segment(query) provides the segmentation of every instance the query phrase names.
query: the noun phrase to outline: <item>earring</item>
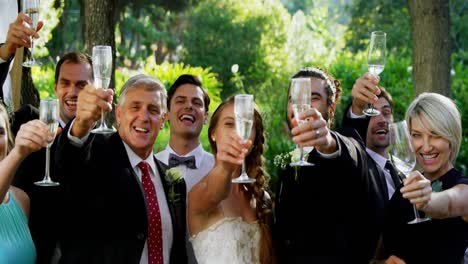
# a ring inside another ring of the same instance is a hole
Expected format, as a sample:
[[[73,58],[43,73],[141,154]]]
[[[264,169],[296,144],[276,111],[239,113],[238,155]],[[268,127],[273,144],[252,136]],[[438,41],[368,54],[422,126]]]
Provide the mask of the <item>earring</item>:
[[[215,142],[216,142],[216,141],[215,137],[212,137],[212,141]]]

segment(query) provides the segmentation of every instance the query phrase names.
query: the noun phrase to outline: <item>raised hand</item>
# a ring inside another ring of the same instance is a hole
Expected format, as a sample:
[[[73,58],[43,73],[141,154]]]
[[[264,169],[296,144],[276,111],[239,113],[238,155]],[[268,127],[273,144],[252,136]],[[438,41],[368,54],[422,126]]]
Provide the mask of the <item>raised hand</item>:
[[[430,201],[432,192],[431,182],[427,179],[418,171],[413,171],[408,177],[403,180],[404,186],[400,190],[403,196],[403,197],[407,199],[419,209],[422,208]]]
[[[17,48],[25,46],[23,47],[31,48],[31,41],[30,37],[39,38],[38,32],[43,26],[43,22],[39,20],[36,30],[32,29],[25,25],[25,23],[32,24],[31,20],[28,16],[21,12],[18,15],[16,20],[12,23],[9,26],[5,43],[0,49],[0,57],[5,60],[6,60],[15,53]]]
[[[97,120],[101,119],[101,111],[108,112],[112,111],[112,103],[114,92],[112,89],[107,89],[105,90],[101,88],[96,89],[92,84],[88,84],[78,95],[77,108],[75,123],[73,125],[71,133],[72,135],[80,138],[86,135],[95,125]]]
[[[252,141],[249,139],[244,142],[238,134],[233,131],[227,135],[216,141],[217,146],[216,161],[216,165],[222,168],[227,171],[233,172],[239,168],[239,165],[241,165],[248,151],[252,144]]]
[[[369,73],[367,73],[357,79],[352,89],[352,99],[353,97],[352,106],[352,112],[357,115],[362,115],[363,111],[367,104],[371,104],[376,103],[378,100],[377,94],[378,96],[380,94],[380,90],[377,86],[380,80],[378,76],[376,77]]]
[[[25,157],[31,153],[39,150],[47,145],[54,137],[48,134],[48,127],[42,121],[38,120],[33,120],[21,125],[20,130],[19,130],[15,139],[15,146],[12,151],[16,151],[21,157]]]
[[[292,140],[297,144],[302,147],[310,146],[314,146],[319,151],[323,153],[333,153],[336,149],[336,141],[332,136],[326,122],[323,118],[320,112],[316,108],[312,108],[300,114],[300,119],[308,121],[298,125],[296,120],[292,121],[293,128],[291,131],[293,137]]]

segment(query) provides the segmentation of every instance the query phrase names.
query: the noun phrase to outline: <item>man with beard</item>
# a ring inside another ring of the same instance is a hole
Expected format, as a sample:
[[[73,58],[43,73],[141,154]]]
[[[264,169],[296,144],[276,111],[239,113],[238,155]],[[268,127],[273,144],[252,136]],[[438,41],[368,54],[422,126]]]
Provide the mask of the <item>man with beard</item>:
[[[308,154],[308,161],[316,165],[312,166],[289,168],[280,175],[276,197],[274,238],[276,243],[280,262],[289,263],[367,263],[372,257],[371,249],[377,244],[376,231],[367,227],[374,225],[371,184],[368,176],[366,152],[363,144],[352,138],[346,137],[330,129],[330,127],[341,92],[340,82],[318,68],[307,68],[298,72],[293,78],[311,78],[311,109],[300,114],[300,118],[307,121],[298,125],[293,118],[291,103],[288,99],[287,119],[292,128],[293,141],[301,147],[311,146],[315,148]]]
[[[176,167],[182,172],[187,188],[187,193],[214,167],[214,159],[213,155],[205,151],[199,139],[203,125],[207,122],[210,99],[200,80],[196,76],[185,74],[180,76],[169,89],[167,102],[170,128],[170,135],[169,142],[164,150],[156,154],[157,159],[171,168]],[[192,247],[187,238],[186,244],[189,263],[196,263]]]
[[[32,236],[37,249],[37,263],[50,263],[57,243],[57,237],[59,233],[62,190],[62,186],[52,187],[43,187],[34,185],[34,182],[42,180],[45,174],[45,149],[33,153],[22,162],[16,173],[12,184],[22,189],[29,195],[31,202],[30,215],[30,219],[29,223]],[[91,58],[83,53],[76,52],[72,52],[64,55],[56,65],[55,74],[54,92],[59,101],[59,127],[64,128],[69,121],[75,117],[77,106],[77,96],[81,91],[93,78]],[[34,107],[27,105],[20,109],[15,115],[15,119],[13,125],[13,130],[17,131],[22,124],[30,120],[39,118],[37,111]],[[51,180],[58,182],[62,181],[59,174],[57,176],[55,158],[50,158],[50,166]],[[51,147],[51,157],[54,157],[58,136]]]

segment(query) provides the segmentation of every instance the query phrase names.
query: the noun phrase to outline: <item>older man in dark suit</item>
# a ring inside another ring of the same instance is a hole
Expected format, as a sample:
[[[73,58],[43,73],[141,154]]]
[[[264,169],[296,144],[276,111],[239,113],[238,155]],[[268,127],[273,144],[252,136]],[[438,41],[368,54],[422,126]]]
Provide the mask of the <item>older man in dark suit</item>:
[[[185,184],[183,179],[166,175],[166,167],[154,158],[152,147],[165,120],[166,89],[157,79],[144,75],[138,75],[128,80],[122,89],[119,102],[116,107],[117,133],[109,134],[89,134],[101,115],[101,111],[110,112],[113,93],[112,90],[97,89],[89,84],[78,96],[78,107],[75,120],[69,124],[60,137],[56,156],[57,162],[65,175],[62,182],[66,193],[66,220],[61,244],[62,254],[61,263],[186,263],[185,240],[186,227],[185,214]]]

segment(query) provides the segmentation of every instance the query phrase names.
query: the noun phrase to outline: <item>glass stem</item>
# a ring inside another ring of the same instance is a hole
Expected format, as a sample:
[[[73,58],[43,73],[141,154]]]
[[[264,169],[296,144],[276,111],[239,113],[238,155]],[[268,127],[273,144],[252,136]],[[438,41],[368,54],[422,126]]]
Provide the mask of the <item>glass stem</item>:
[[[105,122],[105,113],[103,110],[101,113],[101,124],[100,126],[104,128],[108,127],[107,126]]]
[[[416,208],[416,205],[413,205],[413,209],[414,213],[416,219],[419,219],[420,217],[418,212]]]
[[[32,61],[36,60],[34,58],[33,52],[34,54],[34,40],[32,36],[30,36],[31,46],[31,51],[30,58],[31,56],[30,60]]]
[[[303,147],[299,147],[300,153],[300,159],[299,159],[302,163],[304,160],[304,152]]]
[[[242,171],[241,176],[244,177],[246,176],[246,170],[245,159],[242,164]]]
[[[48,182],[48,181],[52,180],[50,178],[50,148],[48,145],[46,148],[46,156],[45,173],[45,177],[44,181]]]

